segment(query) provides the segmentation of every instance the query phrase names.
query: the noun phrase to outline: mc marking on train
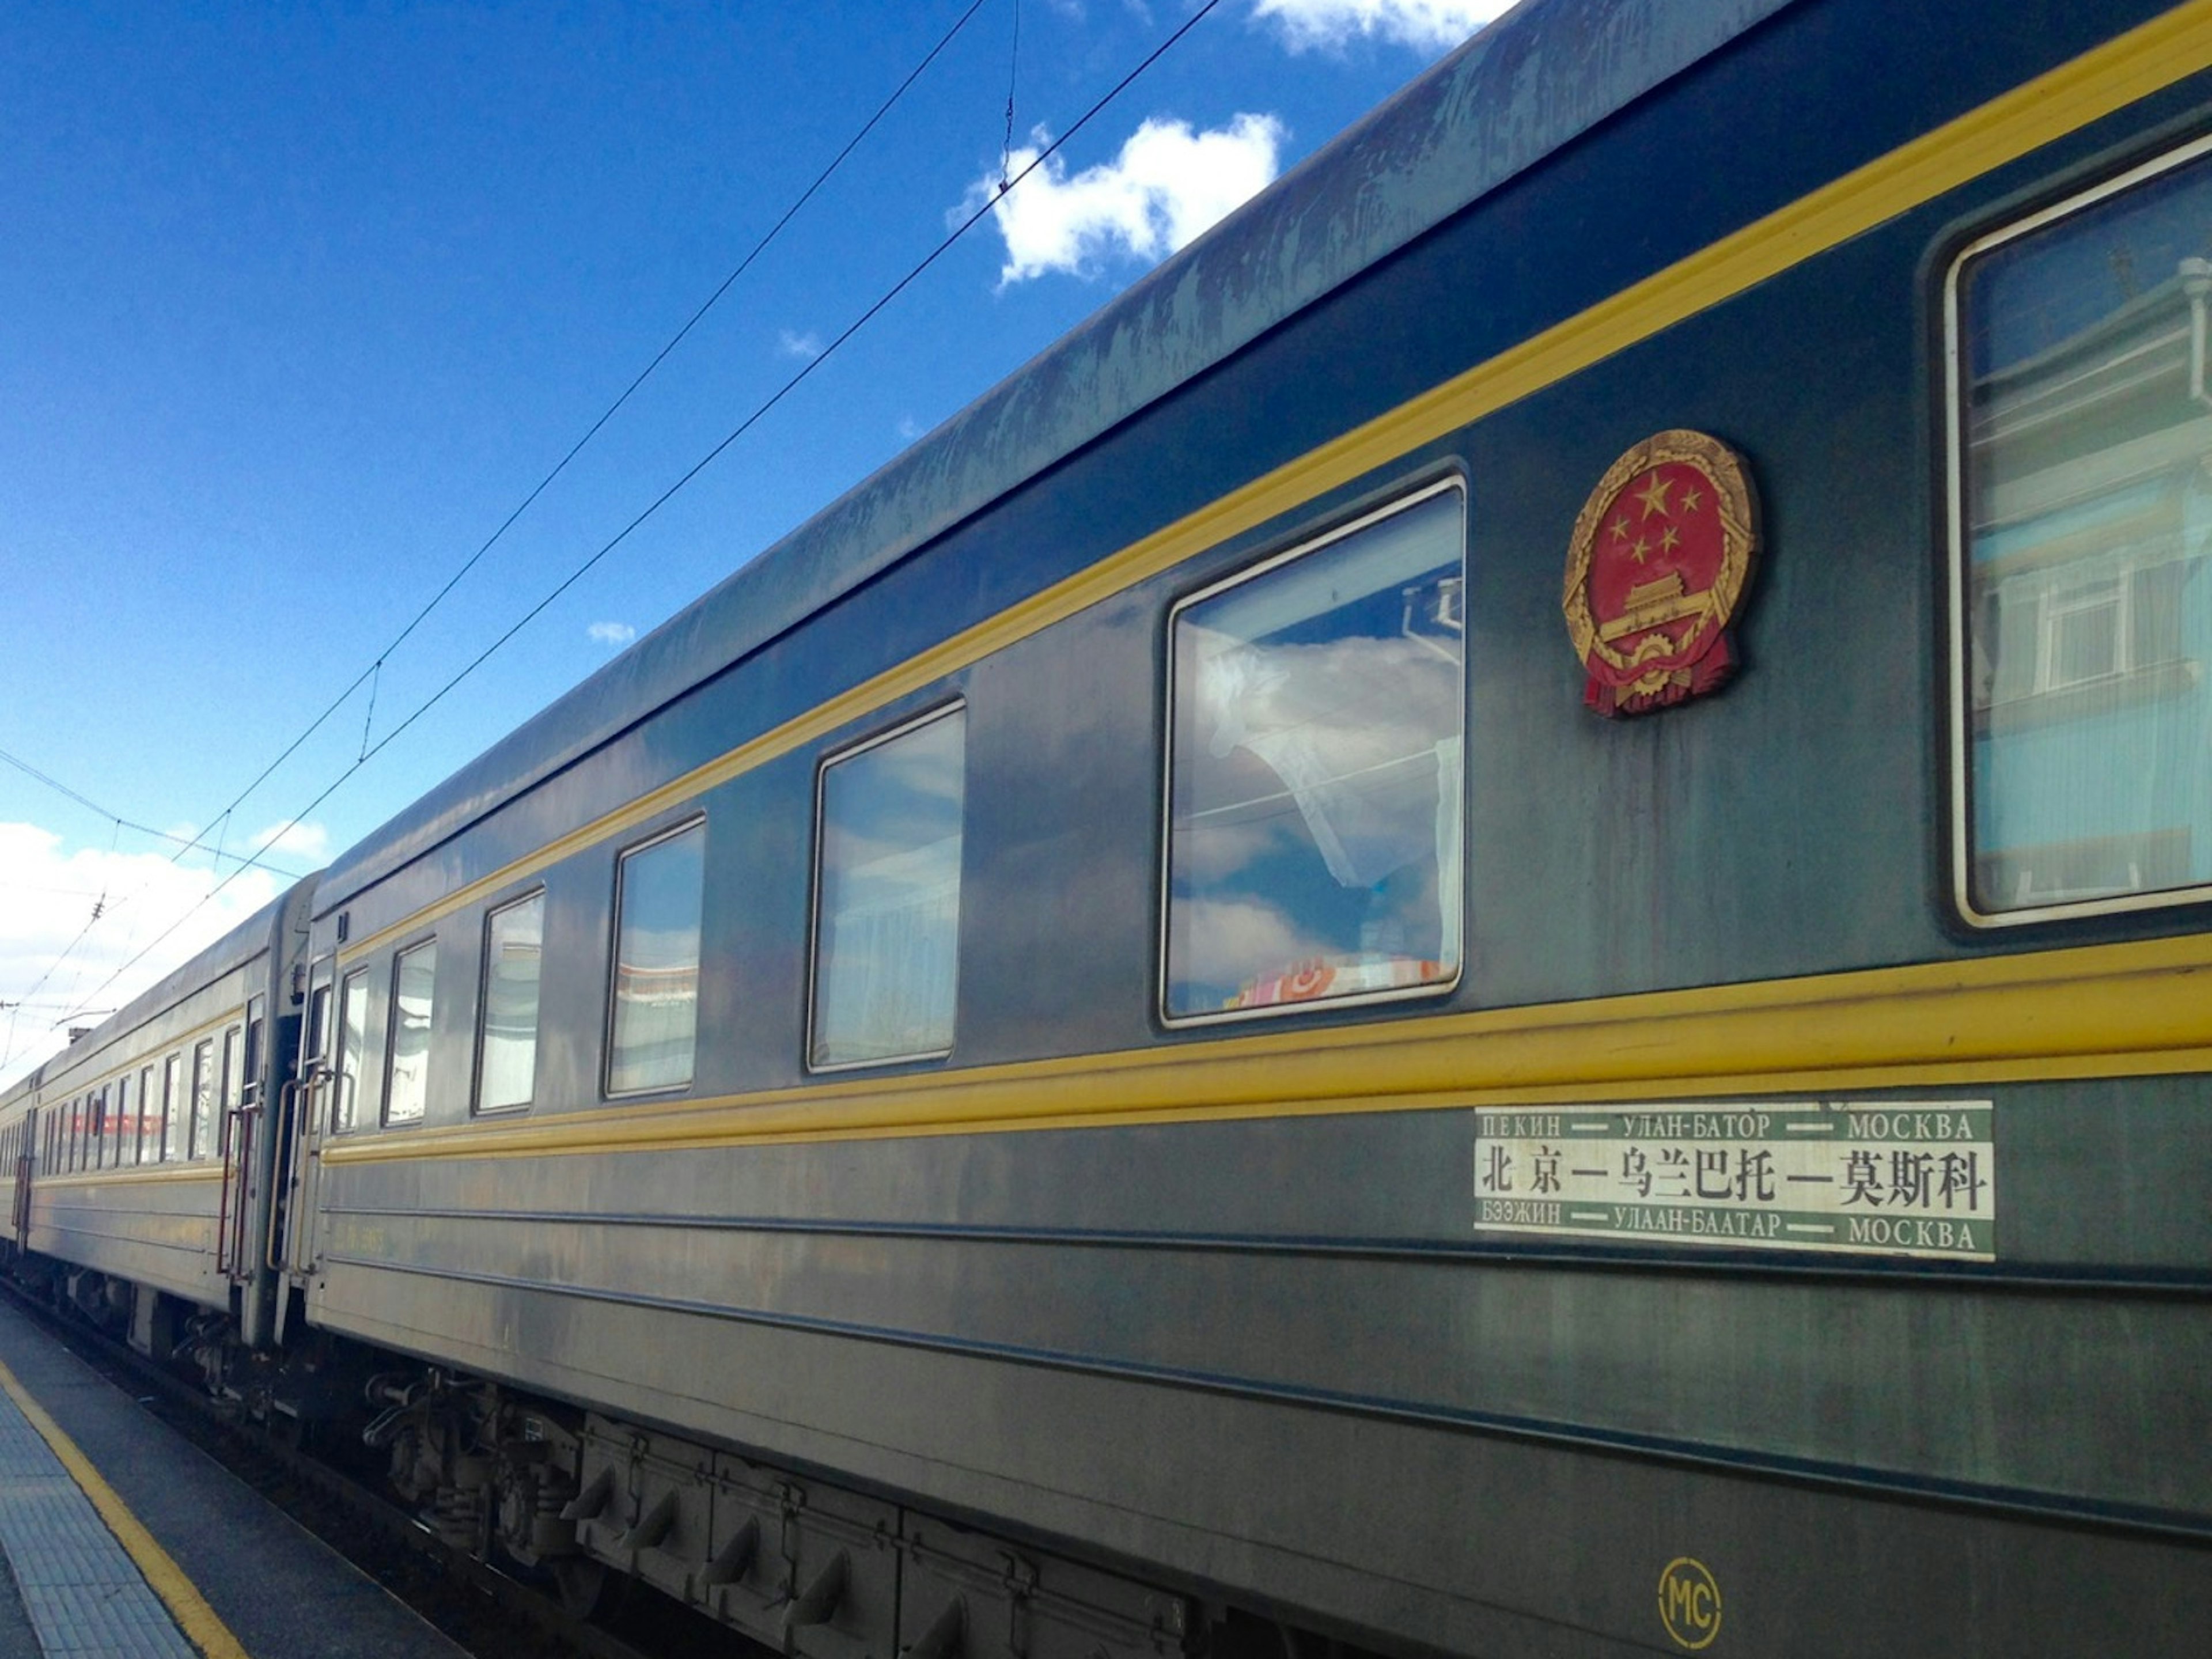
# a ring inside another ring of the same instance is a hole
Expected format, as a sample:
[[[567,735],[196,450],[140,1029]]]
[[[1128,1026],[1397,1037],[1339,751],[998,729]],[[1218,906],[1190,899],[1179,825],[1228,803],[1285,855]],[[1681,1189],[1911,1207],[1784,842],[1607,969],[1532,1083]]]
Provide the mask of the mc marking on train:
[[[1661,1620],[1669,1637],[1686,1650],[1697,1651],[1710,1646],[1720,1632],[1723,1613],[1722,1596],[1715,1577],[1702,1563],[1685,1556],[1670,1561],[1662,1571],[1657,1589]]]

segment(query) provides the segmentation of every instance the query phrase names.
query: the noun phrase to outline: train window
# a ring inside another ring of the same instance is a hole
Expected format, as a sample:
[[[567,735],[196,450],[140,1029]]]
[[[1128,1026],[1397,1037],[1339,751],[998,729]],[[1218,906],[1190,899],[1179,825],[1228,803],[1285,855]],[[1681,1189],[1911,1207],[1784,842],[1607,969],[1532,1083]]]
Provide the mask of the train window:
[[[2212,303],[2212,155],[2202,143],[1978,241],[1955,263],[1948,283],[1954,537],[1954,891],[1968,919],[1993,926],[2209,897],[2212,894],[2212,375],[2208,371],[2208,305]]]
[[[1321,1002],[1365,1001],[1449,989],[1461,971],[1464,492],[1455,482],[1434,487],[1182,601],[1173,612],[1162,1012],[1171,1023],[1239,1018]]]
[[[113,1160],[112,1146],[115,1140],[114,1104],[109,1086],[104,1085],[96,1091],[94,1125],[94,1166],[97,1168],[111,1167]]]
[[[484,1112],[526,1106],[532,1102],[538,1020],[544,898],[543,890],[491,912],[487,917],[484,965],[479,1016],[477,1109]]]
[[[248,1000],[241,1071],[234,1088],[235,1103],[241,1105],[259,1099],[265,1019],[265,998],[257,995]]]
[[[163,1089],[164,1109],[160,1155],[164,1163],[183,1158],[188,1105],[183,1085],[183,1055],[173,1054],[165,1060]]]
[[[964,708],[955,706],[824,762],[819,775],[817,859],[810,1065],[816,1070],[936,1057],[950,1052],[954,1036],[964,793]]]
[[[302,1026],[302,1070],[312,1069],[307,1063],[327,1058],[331,991],[328,961],[317,964],[310,992],[307,1015]]]
[[[113,1122],[112,1159],[116,1167],[127,1167],[136,1162],[137,1152],[137,1121],[131,1111],[131,1078],[126,1073],[114,1082],[115,1110]]]
[[[196,1159],[208,1157],[213,1152],[216,1081],[215,1074],[216,1050],[214,1039],[208,1038],[197,1044],[193,1051],[190,1129],[187,1157]]]
[[[155,1068],[148,1066],[140,1072],[138,1094],[139,1109],[137,1161],[143,1164],[155,1162],[159,1157],[160,1110]]]
[[[436,962],[436,941],[428,940],[398,952],[393,970],[389,1072],[384,1114],[386,1123],[419,1122],[425,1115]]]
[[[331,1128],[336,1133],[352,1130],[360,1121],[360,1091],[368,1036],[369,987],[367,969],[356,969],[345,975],[341,989],[337,1061],[332,1100]]]
[[[617,865],[616,955],[606,1091],[613,1095],[684,1087],[693,1077],[703,885],[704,823],[702,819],[623,854]]]
[[[223,1039],[222,1091],[219,1097],[222,1114],[217,1124],[216,1149],[219,1155],[228,1153],[230,1129],[229,1114],[240,1105],[244,1069],[243,1060],[246,1043],[246,1027],[235,1024],[226,1030]]]

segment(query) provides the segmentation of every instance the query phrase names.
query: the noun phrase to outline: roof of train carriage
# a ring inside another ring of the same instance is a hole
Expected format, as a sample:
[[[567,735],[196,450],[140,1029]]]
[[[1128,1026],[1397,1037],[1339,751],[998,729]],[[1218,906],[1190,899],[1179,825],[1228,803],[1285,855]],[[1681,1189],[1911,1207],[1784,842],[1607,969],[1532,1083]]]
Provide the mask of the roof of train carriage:
[[[345,902],[1014,489],[1718,48],[1793,0],[1526,0],[1016,372],[341,856],[322,879],[318,913]]]
[[[67,1046],[0,1092],[0,1106],[14,1102],[19,1096],[35,1098],[43,1089],[60,1083],[104,1052],[116,1037],[131,1033],[199,989],[269,950],[276,918],[301,883],[289,883],[275,897],[112,1013],[101,1019],[85,1037]],[[101,1068],[95,1064],[89,1068],[95,1078]],[[312,874],[300,880],[311,883],[318,878]]]

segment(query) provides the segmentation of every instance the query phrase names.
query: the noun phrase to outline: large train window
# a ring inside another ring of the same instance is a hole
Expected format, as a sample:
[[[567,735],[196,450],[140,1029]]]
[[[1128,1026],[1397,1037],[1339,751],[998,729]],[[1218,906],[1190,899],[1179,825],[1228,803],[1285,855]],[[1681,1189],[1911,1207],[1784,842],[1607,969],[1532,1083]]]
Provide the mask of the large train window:
[[[1993,926],[2212,897],[2212,374],[2208,374],[2208,303],[2212,303],[2212,156],[2203,142],[1978,240],[1954,265],[1948,284],[1954,538],[1955,896],[1970,921]]]
[[[942,1057],[951,1050],[954,1034],[964,810],[964,707],[955,705],[826,760],[818,774],[816,903],[809,1065],[817,1071]]]
[[[617,865],[616,955],[606,1083],[609,1096],[684,1087],[693,1077],[703,890],[704,821],[698,820],[623,854]]]
[[[243,1024],[228,1027],[223,1036],[222,1108],[226,1115],[222,1122],[228,1123],[227,1115],[241,1107],[246,1072],[246,1029]],[[222,1151],[227,1144],[228,1130],[218,1123],[218,1151]]]
[[[478,1038],[477,1110],[490,1111],[529,1106],[533,1098],[542,964],[544,896],[542,890],[493,911],[488,915]]]
[[[102,1085],[102,1140],[100,1155],[104,1168],[119,1167],[123,1117],[125,1103],[123,1080],[118,1079]]]
[[[361,1089],[366,1073],[366,1058],[369,1036],[369,980],[367,968],[356,968],[344,975],[339,990],[338,1051],[333,1088],[331,1125],[332,1131],[342,1133],[354,1129],[361,1121]]]
[[[1322,1002],[1369,1001],[1448,989],[1461,971],[1464,490],[1455,481],[1425,490],[1185,600],[1173,612],[1162,1010],[1171,1023],[1237,1018]]]
[[[188,1157],[196,1159],[209,1157],[214,1150],[217,1082],[216,1073],[216,1046],[213,1037],[196,1044],[192,1057],[191,1110]]]
[[[425,1115],[437,947],[433,939],[398,952],[393,967],[389,1068],[384,1115],[386,1124],[420,1121]]]
[[[140,1163],[154,1163],[159,1158],[161,1110],[157,1091],[157,1073],[152,1066],[143,1067],[139,1074],[138,1100],[139,1107],[137,1161]]]
[[[112,1085],[114,1102],[110,1155],[111,1163],[116,1167],[125,1167],[136,1159],[136,1121],[131,1113],[131,1077],[126,1073],[115,1079]]]
[[[163,1093],[165,1109],[161,1131],[160,1157],[163,1162],[175,1161],[184,1156],[184,1121],[187,1109],[183,1086],[183,1056],[179,1054],[168,1055],[164,1064]]]

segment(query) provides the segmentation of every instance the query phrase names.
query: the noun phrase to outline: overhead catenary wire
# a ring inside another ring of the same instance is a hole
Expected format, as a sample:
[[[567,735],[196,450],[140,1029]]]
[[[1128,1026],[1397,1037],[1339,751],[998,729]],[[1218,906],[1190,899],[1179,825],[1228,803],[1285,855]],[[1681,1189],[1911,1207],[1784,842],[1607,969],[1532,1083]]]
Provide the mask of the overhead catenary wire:
[[[1012,0],[1012,25],[1009,65],[1008,88],[1005,111],[1005,130],[1002,150],[1000,187],[1002,191],[1011,187],[1011,180],[1008,176],[1011,167],[1015,118],[1020,33],[1020,0]]]
[[[228,856],[244,865],[254,865],[286,879],[298,879],[301,872],[268,864],[252,856],[226,855],[205,842],[205,830],[190,837],[128,819],[9,751],[0,750],[0,761],[117,826],[177,845],[185,853],[198,849],[210,850],[217,860]]]
[[[370,689],[356,762],[345,776],[369,757],[378,690],[385,663],[417,629],[587,447],[839,170],[980,11],[988,0],[971,0],[968,6],[708,295],[552,466],[364,668],[210,821],[210,826],[225,823],[367,684]],[[204,842],[205,830],[188,839],[120,818],[26,763],[0,753],[2,758],[117,823],[179,844],[173,863]],[[47,967],[41,986],[89,934],[91,923]],[[173,926],[131,958],[131,966],[173,931]],[[295,881],[299,873],[259,866]],[[221,883],[203,899],[203,905],[228,884]],[[0,1064],[14,1059],[11,1040]]]
[[[108,887],[82,895],[94,899],[89,916],[68,945],[54,956],[22,998],[11,1006],[8,1040],[0,1048],[0,1066],[13,1061],[19,1051],[15,1040],[16,1011],[45,988],[103,920],[114,915],[149,890],[150,881],[111,901]],[[191,849],[206,847],[205,831],[189,838],[127,819],[39,768],[6,750],[0,750],[0,761],[110,822],[115,827],[108,855],[115,855],[120,831],[125,829],[177,844],[179,849],[169,860],[173,865]],[[239,860],[235,874],[255,866],[289,881],[299,880],[301,872],[267,864],[255,854]],[[219,841],[210,850],[211,869],[219,869],[224,855]],[[75,980],[69,994],[75,996]]]
[[[718,441],[483,650],[343,769],[311,800],[292,815],[289,822],[300,822],[422,716],[428,714],[704,471],[924,274],[997,206],[1003,197],[1043,166],[1218,6],[1222,0],[1206,0],[1057,137],[1044,143],[1019,172],[959,221],[930,251]],[[93,989],[90,1001],[219,894],[239,872],[235,871]]]
[[[386,659],[406,641],[570,465],[829,181],[978,13],[988,0],[974,0],[823,168],[757,239],[732,270],[550,469],[360,673],[232,799],[225,811],[235,811],[368,682],[380,676]],[[363,759],[368,751],[369,725],[365,720],[362,740]],[[372,690],[368,720],[373,721],[374,696]]]

